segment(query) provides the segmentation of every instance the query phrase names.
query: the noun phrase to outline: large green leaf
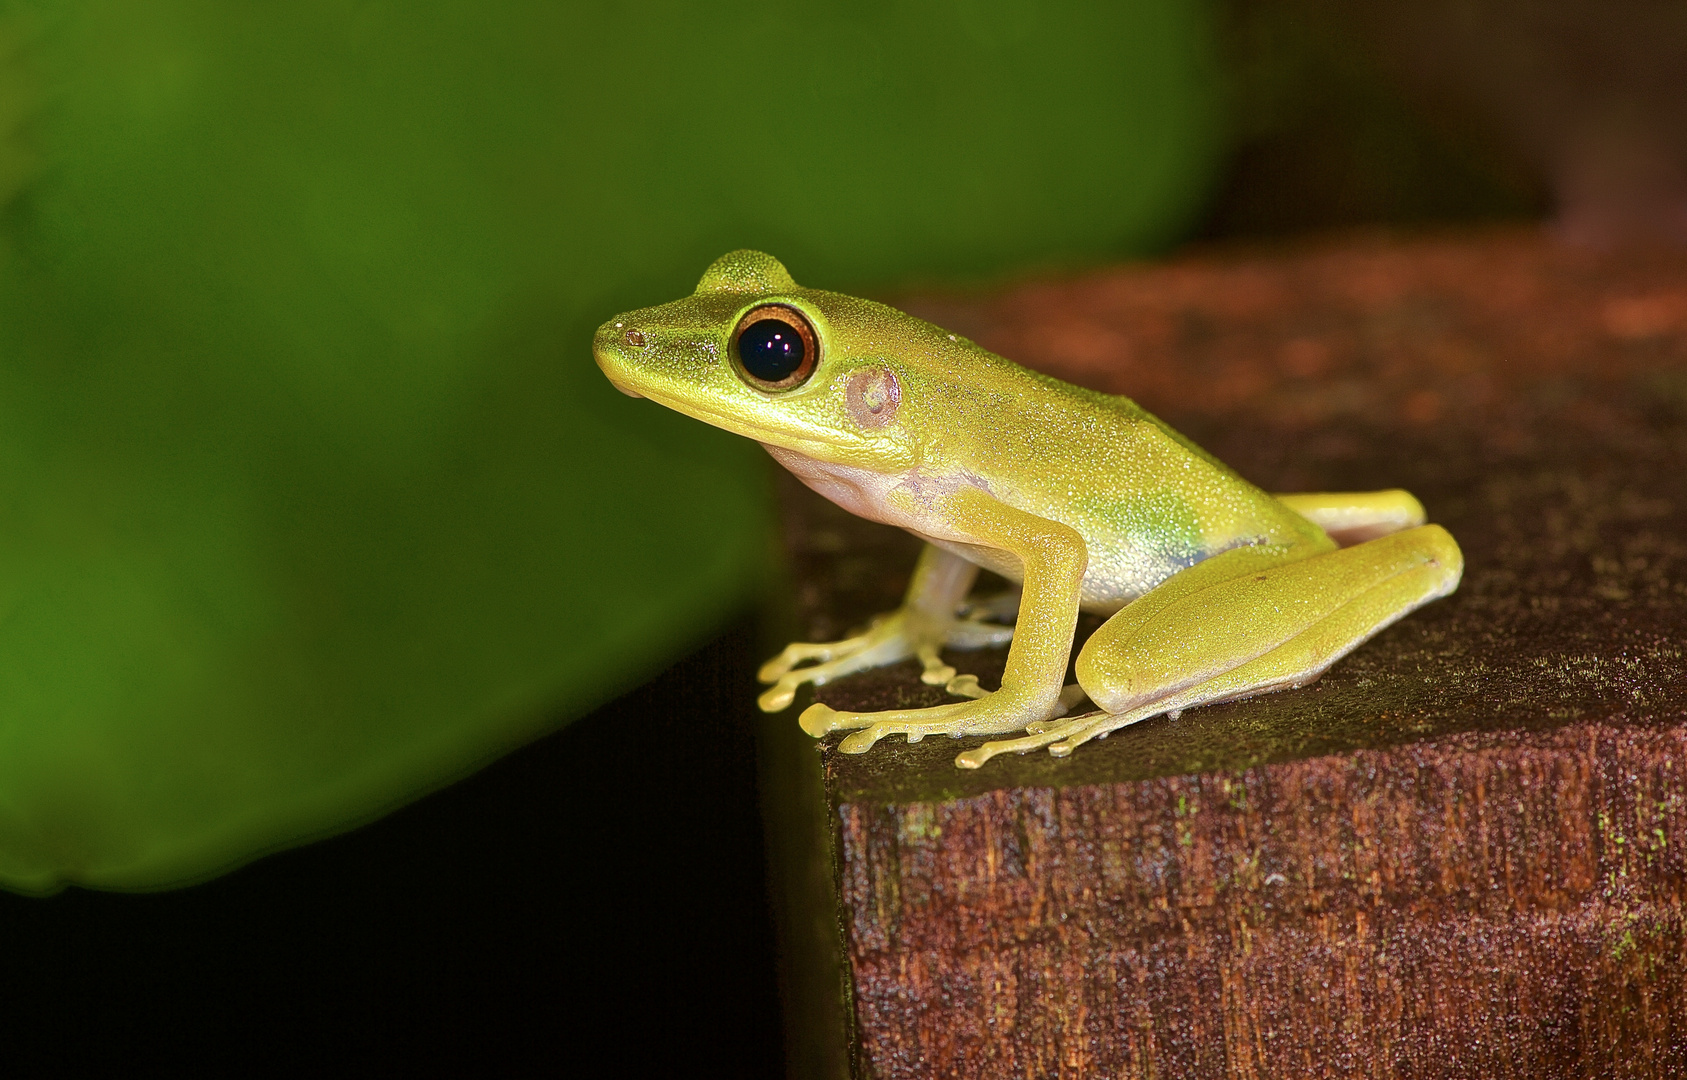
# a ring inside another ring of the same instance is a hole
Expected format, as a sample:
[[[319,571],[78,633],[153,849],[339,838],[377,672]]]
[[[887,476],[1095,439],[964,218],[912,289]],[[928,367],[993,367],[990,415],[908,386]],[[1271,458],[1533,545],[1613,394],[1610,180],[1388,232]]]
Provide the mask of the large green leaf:
[[[669,659],[750,594],[769,555],[763,467],[753,445],[612,392],[589,359],[590,329],[614,311],[679,296],[716,254],[746,245],[777,252],[803,281],[842,288],[1145,250],[1175,235],[1199,200],[1216,145],[1200,8],[1185,0],[1109,4],[633,3],[255,3],[245,0],[0,3],[0,747],[0,885],[43,892],[68,882],[141,889],[201,878],[264,851],[364,820],[599,702]]]

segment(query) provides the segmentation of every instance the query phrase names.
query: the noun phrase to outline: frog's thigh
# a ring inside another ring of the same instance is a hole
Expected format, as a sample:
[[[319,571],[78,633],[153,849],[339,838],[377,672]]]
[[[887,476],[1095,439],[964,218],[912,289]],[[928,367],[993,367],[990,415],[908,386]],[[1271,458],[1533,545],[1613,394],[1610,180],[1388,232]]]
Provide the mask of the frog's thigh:
[[[1101,709],[1118,717],[1153,703],[1169,710],[1231,699],[1308,682],[1352,649],[1404,614],[1455,589],[1462,571],[1462,556],[1451,536],[1438,526],[1429,525],[1398,532],[1359,545],[1246,572],[1176,596],[1133,617],[1134,604],[1122,610],[1092,637],[1075,665],[1079,683]],[[1161,588],[1174,588],[1177,577]]]

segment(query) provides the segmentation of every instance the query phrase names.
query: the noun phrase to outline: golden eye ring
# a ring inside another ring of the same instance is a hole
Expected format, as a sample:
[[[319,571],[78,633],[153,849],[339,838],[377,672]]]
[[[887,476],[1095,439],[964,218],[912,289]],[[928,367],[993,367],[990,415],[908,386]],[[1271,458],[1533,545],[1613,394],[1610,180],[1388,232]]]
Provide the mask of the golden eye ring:
[[[741,377],[752,386],[767,392],[780,392],[796,388],[807,381],[816,369],[819,358],[819,339],[807,317],[793,307],[782,304],[764,304],[748,311],[740,320],[732,335],[729,353]]]

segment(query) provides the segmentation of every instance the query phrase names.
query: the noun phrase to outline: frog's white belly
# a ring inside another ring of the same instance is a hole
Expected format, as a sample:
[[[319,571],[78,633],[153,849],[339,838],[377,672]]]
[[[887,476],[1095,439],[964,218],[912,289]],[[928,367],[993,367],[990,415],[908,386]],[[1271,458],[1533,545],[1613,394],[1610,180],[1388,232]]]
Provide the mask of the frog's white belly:
[[[999,497],[983,478],[967,474],[937,478],[916,472],[892,476],[853,466],[827,463],[764,442],[771,456],[808,486],[858,517],[899,527],[1010,580],[1020,582],[1024,576],[1020,560],[1009,551],[972,543],[972,538],[954,529],[934,504],[937,498],[969,485]],[[1080,592],[1080,605],[1087,611],[1110,614],[1192,563],[1153,557],[1152,553],[1097,542],[1097,538],[1085,535],[1090,557]]]

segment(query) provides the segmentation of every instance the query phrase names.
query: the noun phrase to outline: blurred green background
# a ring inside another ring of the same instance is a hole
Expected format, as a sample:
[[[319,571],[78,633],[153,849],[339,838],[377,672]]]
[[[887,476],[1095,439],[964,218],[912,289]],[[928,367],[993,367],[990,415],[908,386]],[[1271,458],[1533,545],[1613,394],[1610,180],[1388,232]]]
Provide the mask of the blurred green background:
[[[930,3],[237,3],[230,0],[0,3],[0,886],[43,893],[70,883],[128,889],[178,885],[375,816],[608,699],[707,637],[754,596],[773,558],[764,460],[755,445],[613,392],[589,360],[589,331],[613,312],[681,296],[716,254],[745,245],[776,252],[802,282],[861,292],[1143,255],[1190,233],[1214,192],[1228,137],[1216,15],[1200,0],[1028,4],[965,0]]]

